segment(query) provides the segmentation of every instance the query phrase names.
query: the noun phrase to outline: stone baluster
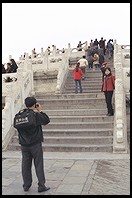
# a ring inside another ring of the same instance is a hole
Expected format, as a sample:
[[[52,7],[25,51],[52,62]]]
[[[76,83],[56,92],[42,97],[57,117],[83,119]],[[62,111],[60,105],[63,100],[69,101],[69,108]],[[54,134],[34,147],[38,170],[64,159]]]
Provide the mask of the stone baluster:
[[[23,72],[22,63],[17,70],[17,83],[19,88],[20,86],[21,90],[21,104],[23,104],[23,101],[25,97],[24,96],[24,85]]]
[[[68,49],[67,51],[68,59],[71,55],[71,46],[69,42],[68,45]]]
[[[19,58],[19,60],[22,60],[22,54]]]
[[[12,59],[12,55],[9,55],[9,60]]]
[[[60,70],[58,71],[57,80],[56,93],[56,94],[60,94],[60,90],[61,78],[61,71]]]
[[[43,53],[44,55],[43,49],[42,47],[41,50],[41,58],[43,58]]]
[[[85,44],[85,48],[88,49],[88,42],[86,40]]]
[[[23,71],[27,71],[28,69],[28,53],[26,53],[25,56],[24,64],[23,69]]]
[[[125,95],[123,87],[123,74],[122,63],[121,54],[121,50],[122,49],[118,48],[118,53],[117,53],[115,58],[116,62],[115,63],[115,78],[116,76],[115,85],[115,107],[114,124],[113,147],[113,152],[116,153],[116,152],[121,153],[126,153],[127,151],[127,131],[126,114],[126,106]]]
[[[10,98],[7,96],[5,100],[6,103],[4,104],[6,104],[4,109],[2,111],[2,150],[6,149],[6,147],[9,142],[7,142],[7,135],[10,128],[12,124],[12,120],[11,107],[11,98]]]
[[[48,70],[48,51],[46,49],[45,54],[43,58],[43,64],[45,69]]]
[[[9,107],[10,109],[11,107],[11,116],[10,114],[11,118],[11,123],[13,123],[13,120],[14,116],[13,118],[14,114],[14,96],[13,92],[14,94],[13,84],[11,83],[7,83],[6,88],[7,92],[7,96],[5,98],[5,110],[6,108],[6,104],[10,103],[8,104],[10,104]]]
[[[30,78],[31,82],[30,80],[31,84],[31,94],[34,95],[35,94],[34,89],[33,75],[32,62],[32,60],[28,59],[27,60],[28,54],[27,52],[26,57],[26,66],[29,73],[30,71]]]
[[[34,53],[32,51],[31,55],[31,59],[34,59]]]
[[[56,46],[54,44],[53,49],[53,56],[56,56]]]

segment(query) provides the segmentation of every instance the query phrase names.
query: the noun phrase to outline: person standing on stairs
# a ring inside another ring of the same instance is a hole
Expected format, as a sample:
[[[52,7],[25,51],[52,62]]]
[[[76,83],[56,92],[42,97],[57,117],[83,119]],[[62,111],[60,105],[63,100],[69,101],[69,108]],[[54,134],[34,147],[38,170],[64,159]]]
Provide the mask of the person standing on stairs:
[[[33,159],[34,163],[37,179],[38,177],[38,192],[42,192],[46,191],[50,189],[50,187],[46,187],[45,184],[46,181],[44,172],[43,163],[43,151],[42,147],[43,137],[42,125],[47,125],[50,121],[50,120],[47,114],[42,111],[42,107],[37,101],[34,97],[27,97],[25,100],[25,104],[27,108],[29,111],[34,111],[35,118],[36,116],[36,127],[30,128],[31,129],[25,127],[25,129],[20,129],[18,130],[19,144],[21,145],[22,159],[22,169],[23,187],[24,191],[28,191],[32,184],[32,161]],[[36,112],[35,113],[35,108],[38,111]]]
[[[88,66],[88,62],[85,55],[83,55],[81,59],[79,59],[77,63],[80,63],[80,68],[82,69],[83,75],[82,80],[83,80],[87,77],[85,76],[86,74],[86,67]]]
[[[79,84],[80,93],[82,93],[82,90],[81,79],[83,75],[83,73],[81,69],[80,68],[80,64],[79,61],[76,65],[76,66],[73,70],[74,79],[75,83],[75,93],[78,93],[78,86]]]
[[[107,115],[109,116],[113,116],[114,112],[113,113],[112,100],[113,92],[115,88],[115,76],[113,76],[110,68],[108,67],[105,68],[105,73],[103,81],[102,91],[103,91],[105,95],[105,99],[107,106],[108,111]]]
[[[99,61],[99,57],[98,53],[95,53],[93,57],[93,71],[98,68],[100,67]]]

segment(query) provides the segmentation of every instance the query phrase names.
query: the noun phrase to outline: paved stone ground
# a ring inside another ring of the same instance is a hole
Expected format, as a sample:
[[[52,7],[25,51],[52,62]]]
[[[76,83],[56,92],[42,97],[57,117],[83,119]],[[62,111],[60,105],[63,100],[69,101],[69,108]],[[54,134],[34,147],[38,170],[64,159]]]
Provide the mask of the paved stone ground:
[[[35,172],[34,165],[32,169],[33,175],[33,184],[28,192],[24,192],[22,187],[21,164],[21,152],[15,151],[6,151],[2,153],[2,195],[130,195],[130,154],[124,154],[102,153],[92,153],[88,152],[80,153],[67,153],[63,152],[59,153],[51,152],[44,152],[44,165],[46,180],[46,185],[51,187],[50,191],[39,193],[37,191],[37,180]]]

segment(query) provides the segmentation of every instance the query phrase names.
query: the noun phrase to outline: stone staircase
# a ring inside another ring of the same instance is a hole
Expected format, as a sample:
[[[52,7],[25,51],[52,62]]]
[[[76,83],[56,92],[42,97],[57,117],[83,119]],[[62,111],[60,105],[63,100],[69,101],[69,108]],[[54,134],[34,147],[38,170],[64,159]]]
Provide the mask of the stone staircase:
[[[112,152],[113,146],[113,124],[114,116],[109,116],[111,117],[106,116],[107,111],[106,106],[104,95],[101,91],[101,87],[102,83],[101,80],[102,74],[99,69],[93,71],[87,68],[86,79],[82,82],[83,92],[81,95],[80,93],[76,94],[74,92],[74,88],[73,73],[70,67],[65,87],[62,94],[45,94],[37,91],[35,96],[38,101],[43,107],[43,111],[49,115],[51,122],[47,125],[43,127],[44,140],[43,147],[44,151],[53,151],[81,152]],[[20,146],[18,143],[17,131],[12,139],[11,143],[8,145],[8,149],[13,150],[19,150]]]

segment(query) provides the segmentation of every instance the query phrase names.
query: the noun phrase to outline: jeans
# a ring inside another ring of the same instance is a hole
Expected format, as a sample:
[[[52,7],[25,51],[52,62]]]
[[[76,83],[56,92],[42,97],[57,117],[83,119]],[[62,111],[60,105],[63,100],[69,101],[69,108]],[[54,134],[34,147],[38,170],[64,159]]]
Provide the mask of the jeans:
[[[82,93],[82,91],[81,80],[75,80],[75,93],[78,93],[78,86],[79,84],[80,93]]]
[[[89,68],[93,68],[93,62],[88,61],[90,62],[88,62]]]
[[[83,77],[85,77],[86,71],[86,67],[80,67],[83,73]]]

